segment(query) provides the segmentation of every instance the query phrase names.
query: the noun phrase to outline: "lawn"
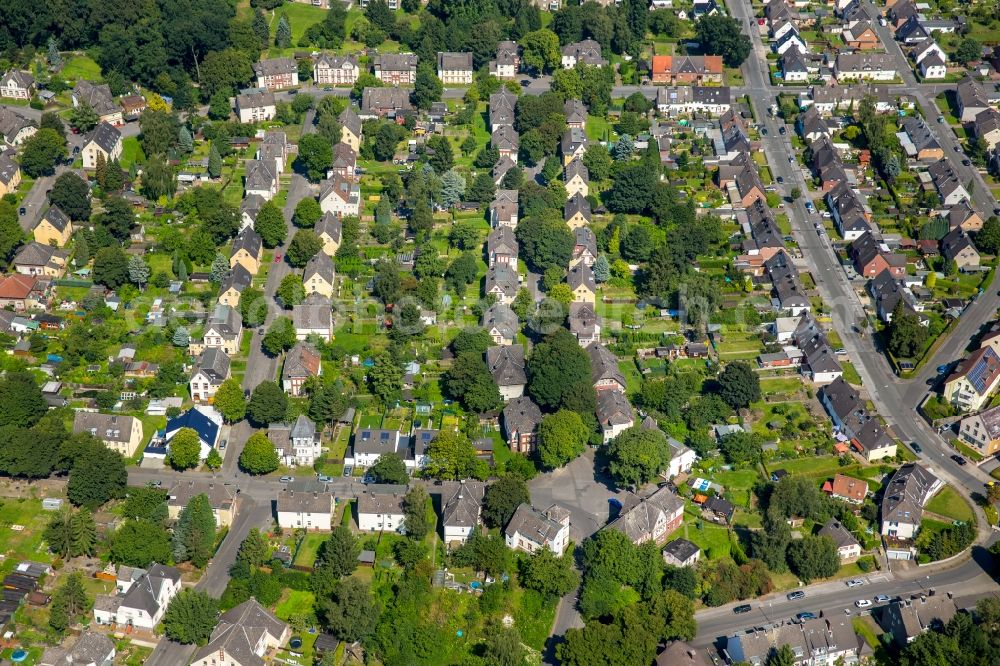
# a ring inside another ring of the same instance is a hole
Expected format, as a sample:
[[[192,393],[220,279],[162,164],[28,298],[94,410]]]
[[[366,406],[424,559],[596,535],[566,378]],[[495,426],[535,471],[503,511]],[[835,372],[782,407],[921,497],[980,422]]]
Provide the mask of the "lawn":
[[[3,498],[0,508],[0,542],[4,559],[0,566],[0,573],[8,573],[22,560],[28,559],[50,563],[52,559],[47,550],[42,547],[42,532],[47,524],[51,514],[42,510],[40,500]]]
[[[841,365],[844,372],[843,379],[850,384],[858,386],[862,385],[862,379],[856,368],[854,366],[850,361],[843,361]]]
[[[675,538],[683,537],[700,547],[707,559],[718,559],[729,555],[731,546],[728,528],[703,521],[699,519],[693,523],[687,522],[671,536]]]
[[[292,45],[297,44],[308,28],[324,19],[328,10],[301,3],[289,3],[282,6],[279,10],[274,12],[274,16],[271,25],[272,39],[276,31],[281,14],[287,17],[292,33]]]
[[[61,72],[63,78],[72,80],[85,79],[93,81],[99,80],[101,76],[101,68],[96,62],[86,55],[77,55],[67,59]]]
[[[761,394],[766,395],[781,394],[788,395],[792,395],[802,388],[802,382],[800,378],[796,377],[779,377],[775,378],[765,378],[760,380]]]
[[[972,509],[964,499],[951,487],[946,485],[942,490],[937,493],[926,505],[926,510],[954,520],[959,520],[968,522],[974,520],[974,515]]]
[[[589,139],[593,141],[602,141],[611,140],[615,134],[613,129],[606,117],[589,115],[585,127],[586,133]]]
[[[830,477],[837,473],[848,473],[853,467],[841,467],[838,456],[821,456],[819,457],[806,457],[797,459],[771,463],[770,470],[783,469],[793,475],[805,475],[813,478]]]
[[[321,545],[329,536],[321,533],[307,533],[296,553],[293,564],[299,566],[312,566],[316,558],[319,549]]]
[[[750,469],[745,470],[721,471],[711,475],[711,480],[725,487],[727,491],[738,490],[746,491],[752,488],[755,483],[760,480],[760,475],[756,470]]]
[[[139,143],[138,137],[128,137],[123,140],[122,145],[122,153],[120,159],[120,164],[125,171],[128,171],[132,164],[145,162],[145,156]]]
[[[275,613],[278,618],[286,621],[290,618],[296,616],[307,616],[312,613],[315,598],[313,593],[309,591],[295,590],[286,590],[284,598],[278,603],[275,609]]]

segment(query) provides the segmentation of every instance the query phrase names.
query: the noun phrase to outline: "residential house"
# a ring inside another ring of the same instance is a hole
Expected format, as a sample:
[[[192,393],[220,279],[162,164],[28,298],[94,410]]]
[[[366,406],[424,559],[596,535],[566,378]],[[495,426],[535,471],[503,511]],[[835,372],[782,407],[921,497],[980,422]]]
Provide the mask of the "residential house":
[[[982,84],[970,76],[967,76],[957,84],[955,91],[959,120],[963,123],[969,123],[974,122],[977,115],[990,107],[986,92]]]
[[[805,82],[809,80],[814,72],[811,71],[808,62],[798,49],[788,49],[779,59],[779,64],[782,74],[782,81],[790,83]]]
[[[296,397],[302,395],[303,387],[307,380],[321,375],[321,355],[309,342],[299,341],[286,355],[282,369],[282,386],[284,391],[290,395]]]
[[[136,417],[95,412],[77,411],[74,416],[73,427],[73,434],[89,433],[105,444],[106,447],[119,453],[126,458],[132,458],[143,442],[143,426],[141,420]]]
[[[911,462],[899,467],[891,477],[883,491],[881,506],[881,535],[901,540],[914,538],[920,527],[923,508],[930,499],[943,486],[943,482],[929,470],[920,464]]]
[[[519,246],[513,230],[507,226],[498,226],[487,237],[486,249],[488,265],[504,264],[515,270],[517,269]]]
[[[318,294],[332,299],[335,283],[335,271],[333,259],[324,252],[318,252],[305,264],[303,276],[303,284],[306,295]]]
[[[217,304],[209,316],[205,324],[202,340],[200,344],[194,344],[189,347],[189,354],[196,355],[209,348],[219,348],[231,357],[239,354],[243,331],[242,317],[240,312],[234,307],[227,305]]]
[[[973,352],[961,362],[944,382],[943,398],[960,410],[966,412],[977,412],[990,398],[997,387],[997,383],[1000,378],[1000,357],[992,347],[986,346]]]
[[[601,344],[592,344],[586,349],[590,359],[592,382],[595,390],[599,391],[612,390],[623,392],[627,389],[625,377],[618,364],[617,356]]]
[[[71,645],[46,648],[38,662],[39,666],[113,666],[115,658],[117,654],[114,642],[106,635],[87,630],[78,637]]]
[[[702,510],[702,516],[711,521],[722,524],[731,524],[735,513],[735,506],[730,502],[718,496],[712,496],[705,499],[701,506]]]
[[[501,189],[496,192],[495,199],[490,203],[489,212],[491,227],[495,228],[503,226],[508,227],[512,229],[516,228],[518,219],[518,190],[505,190]]]
[[[320,183],[319,201],[321,210],[325,213],[332,213],[339,217],[360,215],[361,201],[360,185],[356,182],[335,174],[332,178],[325,180]]]
[[[404,531],[405,514],[403,506],[403,501],[407,491],[407,486],[403,485],[377,484],[368,484],[358,494],[357,503],[358,527],[360,532],[373,532],[377,531],[400,532]]]
[[[588,111],[583,102],[577,99],[568,99],[564,102],[563,113],[566,118],[566,124],[568,128],[584,130],[588,119]]]
[[[29,100],[34,96],[36,89],[36,84],[32,75],[25,71],[14,69],[10,69],[0,77],[0,97],[25,100]]]
[[[520,277],[516,270],[505,264],[498,263],[488,269],[485,279],[484,295],[495,295],[498,301],[506,305],[511,304],[516,296],[520,285]]]
[[[824,333],[811,316],[804,316],[793,334],[796,347],[802,352],[801,363],[801,371],[813,382],[819,384],[829,383],[843,376],[843,369],[839,362]]]
[[[358,467],[367,468],[374,464],[379,456],[390,453],[397,453],[402,457],[404,448],[401,444],[401,435],[398,430],[363,428],[355,432],[352,449],[347,458],[352,462],[344,464],[352,464]]]
[[[220,287],[218,303],[234,307],[239,305],[241,295],[252,283],[253,277],[251,273],[244,267],[242,263],[236,263],[232,268],[229,277],[221,283]]]
[[[686,56],[654,56],[651,65],[651,76],[653,83],[679,84],[711,83],[722,84],[723,66],[722,57],[717,55],[699,56]]]
[[[492,173],[494,183],[498,188],[503,182],[504,178],[508,171],[518,166],[510,157],[501,157],[493,168]]]
[[[572,266],[568,272],[567,277],[567,283],[572,293],[573,302],[579,302],[588,303],[592,305],[596,304],[596,295],[597,285],[592,268],[585,263],[581,262]]]
[[[838,82],[866,80],[873,81],[891,81],[898,77],[893,58],[889,54],[869,52],[865,53],[853,53],[841,52],[836,56],[834,71]]]
[[[917,301],[909,291],[904,290],[896,280],[887,272],[883,271],[868,283],[868,289],[874,301],[876,313],[885,324],[891,322],[894,309],[901,300],[906,309],[918,314],[923,310],[923,306]],[[925,316],[921,315],[922,324],[927,325]]]
[[[978,267],[980,263],[980,254],[975,248],[967,232],[960,227],[956,227],[943,237],[940,242],[940,251],[945,260],[951,262],[953,261],[959,270],[963,270],[969,267]]]
[[[252,228],[245,228],[233,240],[229,261],[232,269],[239,265],[252,275],[256,275],[260,268],[260,264],[263,254],[263,245],[261,236]]]
[[[266,654],[284,645],[290,637],[291,631],[290,627],[265,608],[253,597],[220,615],[218,622],[206,645],[200,647],[191,659],[190,666],[213,666],[217,664],[229,666],[262,666],[270,661],[264,659]]]
[[[832,666],[837,663],[858,664],[864,642],[855,633],[850,617],[835,617],[831,613],[829,617],[804,620],[800,623],[777,623],[761,627],[756,627],[735,633],[727,638],[725,650],[732,663],[764,664],[777,649],[787,645],[792,651],[794,662],[797,666]]]
[[[973,124],[973,133],[977,139],[982,139],[986,145],[988,150],[992,151],[1000,142],[1000,112],[991,107],[977,114]]]
[[[230,357],[220,348],[209,348],[203,351],[189,381],[189,386],[192,398],[196,402],[210,402],[223,381],[229,378],[231,362]]]
[[[358,109],[352,104],[348,104],[337,118],[341,126],[341,142],[350,146],[355,152],[359,151],[363,132],[362,126],[362,122],[358,114]]]
[[[909,16],[900,26],[896,28],[895,35],[897,41],[907,46],[911,46],[919,44],[931,38],[931,36],[917,16]]]
[[[334,498],[332,493],[326,492],[295,492],[288,489],[278,493],[276,504],[278,524],[282,529],[302,529],[308,531],[331,531],[331,518],[334,507]]]
[[[238,94],[236,98],[236,112],[240,122],[246,124],[261,122],[272,120],[276,117],[276,105],[274,93],[265,91]]]
[[[839,232],[846,241],[852,242],[873,229],[871,222],[872,215],[864,196],[846,182],[841,181],[827,192],[826,199],[827,204],[830,209],[835,224]]]
[[[84,79],[79,79],[71,92],[72,107],[77,108],[82,104],[89,105],[97,114],[100,122],[118,126],[123,124],[122,110],[114,101],[112,92],[107,84],[96,85]]]
[[[951,207],[946,212],[950,229],[960,228],[968,232],[976,232],[982,229],[984,221],[982,217],[977,211],[973,209],[969,201],[964,200]]]
[[[541,512],[527,504],[521,503],[504,529],[505,542],[508,548],[531,553],[544,548],[549,550],[559,558],[563,555],[569,542],[570,513],[557,505],[553,505]]]
[[[193,498],[204,494],[208,500],[217,528],[230,527],[235,517],[236,511],[236,496],[228,484],[202,480],[178,480],[172,484],[167,492],[167,506],[169,519],[175,521],[179,519],[181,513]]]
[[[883,608],[879,616],[879,624],[887,634],[891,634],[893,641],[901,648],[912,642],[922,633],[929,630],[941,631],[945,626],[958,612],[957,606],[951,594],[949,594],[929,596],[922,594],[917,598],[902,598],[892,601],[887,607]]]
[[[62,248],[69,241],[73,233],[73,226],[69,218],[55,205],[51,205],[38,221],[32,231],[35,242],[45,245],[55,245]],[[2,157],[0,157],[0,165],[2,165]]]
[[[734,205],[738,204],[744,208],[748,208],[758,201],[766,201],[766,193],[759,175],[759,167],[751,158],[748,153],[740,153],[730,164],[721,166],[717,173],[720,188],[726,189],[730,184],[734,186],[735,191],[730,197]]]
[[[48,282],[40,282],[36,277],[19,274],[0,277],[0,308],[11,308],[18,312],[41,307],[47,300]]]
[[[807,142],[812,143],[830,135],[830,130],[826,122],[822,117],[814,105],[808,108],[796,118],[796,125],[799,133]]]
[[[797,30],[793,28],[787,31],[773,43],[773,50],[780,55],[794,50],[803,54],[808,53],[809,49],[808,45]]]
[[[351,146],[346,143],[341,142],[334,145],[333,150],[333,162],[330,169],[327,172],[327,178],[332,178],[335,176],[348,180],[352,179],[356,176],[357,162],[357,153]]]
[[[939,80],[947,77],[947,68],[945,59],[936,52],[933,52],[919,62],[918,67],[922,78],[926,80]]]
[[[273,161],[275,174],[281,175],[284,171],[286,162],[293,153],[294,146],[288,142],[286,132],[275,130],[265,132],[256,153],[255,158],[259,160],[269,160]],[[342,144],[337,144],[334,148],[334,153],[336,157],[336,147]]]
[[[14,194],[21,181],[22,176],[19,164],[14,158],[14,151],[0,151],[0,197],[4,196],[9,193]]]
[[[593,344],[599,344],[601,339],[601,324],[592,304],[583,302],[571,302],[568,320],[569,330],[576,338],[580,346],[586,348]]]
[[[0,107],[0,139],[9,146],[15,147],[20,145],[34,134],[38,129],[33,122],[24,116],[7,107]]]
[[[266,200],[258,194],[251,194],[243,198],[240,205],[240,226],[239,231],[249,228],[253,228],[256,222],[257,217]]]
[[[106,122],[102,122],[83,138],[81,153],[82,162],[85,169],[96,169],[100,155],[106,164],[121,157],[123,146],[121,133],[117,128]]]
[[[648,541],[661,544],[682,524],[684,509],[684,502],[674,491],[667,487],[660,487],[647,497],[639,497],[635,495],[629,495],[617,518],[607,525],[607,529],[614,529],[626,535],[633,544],[640,545]]]
[[[589,144],[587,136],[584,130],[575,128],[567,128],[562,137],[560,145],[563,165],[565,167],[571,162],[576,159],[583,159]]]
[[[513,125],[515,117],[514,111],[518,97],[506,89],[501,89],[499,92],[491,94],[489,100],[489,124],[490,132],[494,131],[499,127],[503,125]]]
[[[122,109],[123,119],[127,121],[134,121],[139,119],[141,115],[146,109],[148,105],[144,97],[137,94],[135,95],[127,95],[120,98],[119,103]]]
[[[844,564],[856,561],[860,557],[862,550],[861,545],[851,532],[844,527],[842,523],[835,518],[830,518],[822,528],[818,531],[817,536],[830,538],[833,542],[837,550],[838,555],[842,564]]]
[[[578,192],[567,200],[564,206],[564,220],[569,227],[574,230],[590,224],[592,217],[590,202],[585,196]]]
[[[871,50],[881,48],[881,42],[872,24],[869,20],[862,19],[852,21],[846,24],[842,32],[842,40],[847,47],[859,50]]]
[[[254,63],[253,68],[257,81],[257,87],[270,91],[297,86],[299,82],[298,75],[298,65],[293,58],[280,58],[264,59]]]
[[[575,159],[565,166],[563,177],[568,199],[572,198],[574,195],[579,194],[584,197],[588,196],[589,192],[589,171],[581,159]]]
[[[684,538],[678,538],[666,544],[662,550],[662,554],[664,561],[667,565],[678,567],[684,567],[696,565],[700,558],[701,550],[698,546]],[[676,662],[670,662],[671,665]]]
[[[124,566],[119,567],[116,580],[116,593],[112,595],[97,595],[93,610],[95,622],[99,625],[116,625],[126,630],[137,629],[153,630],[162,619],[170,602],[181,590],[181,572],[175,568],[154,563],[147,570]]]
[[[958,438],[965,444],[971,447],[986,459],[1000,452],[1000,406],[987,408],[981,412],[964,417],[958,424]]]
[[[187,428],[194,430],[198,434],[200,445],[200,460],[205,460],[212,449],[216,446],[222,426],[222,416],[210,408],[196,406],[173,418],[169,419],[163,433],[163,438],[168,452],[171,439],[182,429]],[[149,455],[149,446],[145,453]]]
[[[793,316],[808,312],[812,306],[806,293],[800,283],[798,272],[787,253],[783,252],[778,252],[765,262],[765,270],[770,278],[778,306],[781,310],[786,311]]]
[[[520,64],[520,51],[516,42],[510,41],[502,41],[497,44],[496,55],[494,60],[489,61],[488,68],[491,75],[502,80],[512,80],[516,77]]]
[[[437,52],[437,71],[438,77],[444,85],[471,85],[473,75],[473,54],[469,52]]]
[[[360,69],[357,57],[353,55],[336,55],[322,52],[315,60],[313,70],[313,83],[318,86],[353,86],[360,74]]]
[[[255,160],[247,160],[244,180],[245,196],[257,195],[265,200],[269,201],[277,195],[279,184],[279,173],[273,160]]]
[[[415,83],[418,57],[411,53],[389,54],[378,54],[373,61],[373,70],[376,78],[384,83],[394,86],[405,85],[411,85]]]
[[[441,496],[441,511],[442,533],[444,543],[450,546],[454,544],[460,545],[466,543],[474,529],[480,525],[481,507],[485,492],[485,484],[477,481],[463,481],[449,484],[442,489]]]
[[[941,199],[942,204],[946,206],[952,206],[963,200],[969,200],[970,196],[959,176],[948,159],[944,158],[929,166],[927,171],[937,192]]]
[[[34,241],[26,244],[18,251],[14,258],[13,263],[16,272],[22,275],[51,278],[61,278],[65,272],[68,255],[66,251],[53,246]]]
[[[834,477],[833,481],[829,482],[829,489],[824,483],[824,492],[825,490],[832,498],[858,505],[862,504],[868,492],[868,485],[866,481],[837,473]]]
[[[538,406],[528,396],[522,396],[509,401],[502,411],[503,428],[511,451],[518,453],[531,454],[536,450],[538,429],[542,419],[542,415]]]
[[[623,432],[635,425],[635,420],[632,407],[624,393],[616,389],[598,391],[596,413],[599,425],[602,431],[604,443],[609,442]]]
[[[342,238],[342,226],[341,217],[331,212],[325,212],[315,226],[314,231],[323,243],[323,252],[331,257],[335,256],[340,246]]]
[[[490,336],[494,344],[500,346],[513,344],[515,338],[520,329],[518,317],[507,304],[497,302],[484,311],[482,319],[482,327]]]
[[[491,133],[490,145],[497,150],[501,158],[507,158],[516,163],[517,162],[519,147],[519,135],[511,125],[501,125]]]
[[[316,336],[326,342],[333,340],[333,325],[332,306],[330,300],[322,296],[316,295],[309,295],[303,302],[293,306],[292,316],[293,326],[295,327],[297,340],[305,340],[312,336]]]
[[[597,247],[596,236],[590,228],[585,226],[574,228],[574,246],[569,265],[571,268],[580,263],[592,268],[598,256]]]
[[[486,349],[486,364],[498,387],[503,400],[508,401],[522,396],[527,382],[524,347],[519,345],[493,346]]]
[[[910,54],[914,59],[916,63],[920,64],[923,60],[933,54],[938,55],[942,66],[947,60],[947,55],[943,49],[933,39],[922,42],[913,48]]]
[[[359,116],[363,119],[369,119],[385,117],[394,118],[413,111],[413,107],[410,100],[410,93],[408,89],[400,88],[376,88],[370,87],[364,89],[362,93],[361,112]]]
[[[866,232],[852,242],[848,249],[848,255],[852,261],[858,274],[869,278],[873,278],[883,271],[889,271],[894,279],[903,279],[906,275],[906,261],[905,256],[889,252],[887,248],[877,240],[871,232]]]
[[[902,144],[907,153],[907,155],[920,161],[937,161],[944,158],[944,152],[924,120],[919,115],[905,116],[901,122],[902,133],[906,140]]]
[[[602,51],[599,43],[591,39],[587,39],[579,42],[571,43],[562,47],[561,52],[561,63],[563,68],[568,69],[574,68],[578,62],[586,65],[602,67],[607,65],[608,61],[602,57]]]

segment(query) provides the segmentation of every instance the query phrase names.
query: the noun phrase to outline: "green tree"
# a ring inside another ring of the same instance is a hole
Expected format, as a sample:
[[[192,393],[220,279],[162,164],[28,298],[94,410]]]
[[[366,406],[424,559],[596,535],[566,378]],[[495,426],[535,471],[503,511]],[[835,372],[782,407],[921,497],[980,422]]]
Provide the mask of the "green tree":
[[[236,558],[238,562],[242,562],[252,567],[256,567],[263,566],[268,560],[270,553],[270,548],[267,541],[258,528],[251,528],[241,544]]]
[[[564,409],[555,413],[544,416],[539,428],[538,454],[542,465],[549,469],[553,469],[563,466],[582,454],[585,449],[590,433],[588,428],[578,413]]]
[[[323,599],[318,604],[317,610],[322,622],[333,635],[345,641],[352,642],[364,639],[374,631],[381,614],[380,606],[372,596],[367,585],[356,578],[346,578],[334,588],[332,597]]]
[[[71,219],[77,221],[89,221],[91,214],[90,189],[86,182],[73,172],[66,172],[57,177],[49,194],[49,201],[56,206]]]
[[[739,22],[733,18],[719,14],[712,16],[702,16],[696,23],[696,38],[705,53],[722,56],[726,67],[738,68],[748,56],[751,50],[750,38],[742,32]]]
[[[953,55],[954,59],[961,64],[966,65],[972,61],[982,59],[982,44],[977,40],[970,38],[964,38],[956,47]]]
[[[789,644],[783,644],[777,648],[773,648],[767,656],[766,666],[795,666],[796,658]]]
[[[727,364],[725,368],[718,378],[719,388],[719,393],[723,400],[734,409],[739,409],[747,407],[752,403],[759,401],[761,397],[759,377],[749,365],[742,361],[736,361]]]
[[[88,133],[96,127],[101,120],[92,106],[86,102],[81,101],[76,107],[71,110],[69,118],[71,126],[77,130],[82,134]]]
[[[304,267],[309,260],[323,249],[323,241],[313,232],[307,229],[299,229],[295,234],[287,250],[287,258],[289,263],[294,267]]]
[[[206,593],[192,589],[183,589],[171,600],[164,617],[164,632],[169,639],[184,644],[205,645],[218,621],[218,601]]]
[[[231,276],[231,269],[229,260],[221,253],[217,253],[210,268],[210,281],[215,284],[220,284],[226,281]]]
[[[996,216],[990,216],[984,223],[982,228],[976,235],[974,239],[975,244],[978,249],[983,252],[994,255],[1000,253],[1000,219]]]
[[[900,299],[893,311],[891,320],[888,326],[888,333],[887,346],[890,352],[898,358],[910,358],[919,354],[926,344],[929,334],[928,328],[922,325],[918,314],[905,303],[904,299]]]
[[[609,470],[616,483],[621,486],[638,487],[654,479],[669,463],[671,455],[670,447],[664,434],[658,430],[647,430],[636,426],[625,431],[612,440],[605,451],[609,461]]]
[[[409,476],[407,472],[405,464],[400,456],[394,453],[387,453],[379,456],[373,465],[368,469],[367,474],[374,483],[393,484],[405,485],[409,480]]]
[[[121,197],[115,196],[106,199],[104,203],[104,211],[96,217],[96,223],[115,239],[122,242],[126,241],[132,232],[135,225],[135,216],[131,205]]]
[[[258,426],[266,426],[272,423],[279,422],[283,420],[287,411],[287,397],[277,384],[271,381],[263,381],[254,388],[247,410],[247,416],[252,423]]]
[[[197,466],[200,460],[201,443],[197,431],[191,428],[180,428],[169,441],[169,462],[174,469],[181,470],[189,469]]]
[[[545,597],[553,598],[562,596],[573,590],[579,583],[579,577],[573,566],[572,556],[557,557],[547,548],[542,548],[531,556],[520,561],[519,580],[522,587],[537,591]]]
[[[610,177],[614,163],[607,149],[601,145],[596,144],[588,147],[584,154],[583,161],[588,170],[591,181],[604,181]]]
[[[55,164],[67,156],[66,141],[63,136],[52,129],[45,128],[39,130],[24,142],[20,160],[21,167],[25,174],[33,178],[37,178],[54,174]]]
[[[173,556],[175,562],[190,561],[195,567],[204,568],[214,552],[216,532],[216,523],[208,497],[202,493],[191,498],[180,514],[173,533]]]
[[[475,476],[481,472],[479,461],[472,443],[464,433],[452,430],[442,430],[430,444],[427,451],[429,460],[426,470],[429,476],[442,479],[460,480]]]
[[[417,108],[426,110],[430,108],[431,104],[440,100],[443,92],[443,84],[438,78],[432,64],[422,61],[418,64],[413,93],[413,100]]]
[[[243,389],[238,379],[234,378],[229,378],[222,383],[216,392],[213,404],[228,423],[235,423],[242,420],[246,414],[247,406]]]
[[[54,515],[45,529],[43,536],[48,544],[50,551],[64,558],[94,554],[97,542],[96,526],[91,513],[84,508],[77,511],[64,511]]]
[[[54,630],[60,633],[64,632],[81,615],[85,612],[90,604],[83,583],[82,574],[77,571],[68,575],[57,589],[53,595],[49,623]]]
[[[213,471],[220,469],[223,464],[223,460],[217,449],[211,449],[206,457],[205,462],[206,467]]]
[[[209,175],[212,179],[216,179],[220,178],[222,174],[223,164],[221,156],[214,142],[212,142],[209,152],[208,158],[207,169]],[[226,102],[227,116],[228,114],[228,99]]]
[[[487,526],[493,528],[503,528],[509,521],[520,504],[530,504],[530,494],[525,480],[517,474],[507,473],[486,488],[482,508],[482,519]]]
[[[279,20],[275,36],[275,46],[282,49],[289,48],[292,44],[292,33],[290,25],[286,15],[282,14]]]
[[[0,379],[0,404],[4,405],[0,413],[0,426],[12,426],[29,427],[35,425],[47,413],[48,408],[40,388],[32,375],[27,372],[7,372]]]
[[[114,534],[111,540],[110,556],[112,561],[117,564],[146,568],[155,562],[163,563],[169,561],[171,553],[170,542],[168,534],[161,525],[154,524],[144,520],[133,520],[126,520]]]
[[[127,479],[127,473],[124,460],[121,455],[94,441],[80,450],[73,460],[67,486],[67,496],[74,505],[95,509],[112,499],[124,498]]]
[[[808,583],[813,579],[831,577],[840,569],[840,561],[837,548],[832,539],[826,536],[817,536],[807,535],[801,539],[793,540],[788,547],[787,556],[790,568],[796,573],[803,582]]]
[[[307,134],[300,138],[299,143],[298,154],[293,164],[294,168],[313,182],[317,182],[325,176],[327,170],[332,166],[333,160],[332,143],[318,134]]]
[[[267,353],[273,357],[278,355],[292,348],[296,342],[296,338],[294,325],[289,317],[278,317],[272,323],[268,329],[262,341],[262,347]]]
[[[522,62],[525,67],[541,73],[551,73],[561,65],[560,38],[552,31],[545,29],[540,29],[525,35],[521,40],[521,45],[523,49]]]
[[[280,461],[278,454],[273,444],[263,432],[256,432],[248,439],[239,458],[240,467],[246,472],[257,475],[270,473],[278,468]]]
[[[402,371],[392,358],[386,354],[380,354],[375,358],[373,366],[368,370],[367,379],[370,390],[386,405],[393,404],[398,397],[402,386]]]
[[[276,297],[285,309],[290,309],[302,302],[305,297],[304,287],[302,281],[302,277],[294,273],[290,273],[283,278],[276,292]]]
[[[141,256],[136,255],[131,257],[128,262],[128,267],[129,281],[137,286],[141,289],[148,283],[150,276],[150,269],[148,264],[143,260]]]
[[[727,463],[738,466],[746,466],[755,464],[761,461],[762,455],[762,445],[759,434],[740,431],[725,436],[720,443],[720,448]]]
[[[327,540],[322,543],[317,553],[316,566],[316,576],[327,575],[332,577],[334,582],[353,573],[357,566],[357,558],[361,551],[360,544],[347,525],[342,524],[333,530]],[[325,596],[317,589],[317,596]]]
[[[550,266],[564,267],[568,264],[575,243],[573,234],[560,217],[544,217],[532,216],[520,220],[516,230],[516,235],[520,245],[521,254],[530,268],[542,273]]]
[[[459,354],[444,376],[443,388],[448,396],[460,401],[469,411],[482,412],[498,407],[502,402],[498,387],[481,354],[472,351]]]
[[[152,156],[147,159],[142,176],[141,193],[149,199],[156,200],[162,197],[171,197],[176,191],[177,183],[174,171],[167,161],[157,156]]]
[[[429,495],[422,484],[416,482],[408,491],[403,499],[404,521],[404,527],[408,537],[416,541],[420,541],[431,531],[431,524],[427,516],[427,506],[429,499]]]
[[[428,162],[437,174],[444,174],[451,169],[454,164],[454,154],[451,142],[446,136],[440,135],[433,135],[427,141],[427,147],[433,151],[433,154],[429,155]]]
[[[573,408],[573,403],[581,395],[589,396],[589,401],[592,405],[596,400],[592,388],[590,359],[586,351],[581,349],[574,336],[567,330],[561,328],[536,346],[527,363],[528,393],[541,407],[552,410],[562,407]]]
[[[312,229],[319,220],[323,214],[318,202],[314,197],[305,197],[296,205],[293,217],[293,223],[301,228]]]

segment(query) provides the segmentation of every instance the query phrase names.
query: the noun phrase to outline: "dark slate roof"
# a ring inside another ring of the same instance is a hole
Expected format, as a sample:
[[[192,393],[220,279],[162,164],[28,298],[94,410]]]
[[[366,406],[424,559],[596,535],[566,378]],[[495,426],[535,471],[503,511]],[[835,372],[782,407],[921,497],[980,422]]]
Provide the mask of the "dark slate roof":
[[[522,386],[528,384],[525,369],[525,360],[524,347],[520,345],[490,346],[486,352],[486,363],[494,379],[499,387],[510,386]]]
[[[542,419],[542,415],[538,406],[527,395],[510,400],[502,412],[505,430],[509,434],[515,432],[523,434],[535,432]]]
[[[110,154],[121,139],[121,132],[113,126],[105,122],[101,122],[95,129],[85,137],[83,143],[84,147],[93,141],[103,150]]]

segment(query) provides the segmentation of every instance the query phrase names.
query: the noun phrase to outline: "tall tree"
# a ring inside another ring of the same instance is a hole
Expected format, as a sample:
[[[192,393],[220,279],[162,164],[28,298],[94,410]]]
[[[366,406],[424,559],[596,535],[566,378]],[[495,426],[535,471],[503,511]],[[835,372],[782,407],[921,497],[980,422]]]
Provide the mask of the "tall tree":
[[[257,475],[270,473],[278,468],[280,460],[273,443],[261,432],[255,432],[247,441],[239,458],[240,466],[246,472]]]
[[[169,460],[172,467],[179,470],[189,469],[197,466],[200,460],[201,443],[197,431],[191,428],[180,428],[169,441]]]
[[[89,603],[83,583],[82,574],[75,571],[65,578],[63,583],[58,587],[53,595],[49,623],[52,628],[60,633],[66,630],[79,616],[85,612]]]
[[[291,46],[292,38],[292,34],[290,25],[286,15],[283,14],[280,18],[277,26],[275,38],[275,46],[279,48],[288,48]]]
[[[422,484],[416,483],[409,490],[404,497],[403,503],[404,517],[404,528],[408,536],[413,540],[420,541],[427,535],[431,528],[427,515],[427,507],[429,496],[426,490]]]
[[[204,645],[218,622],[218,601],[206,593],[192,589],[183,589],[171,600],[164,617],[164,632],[169,639],[185,644]]]
[[[214,552],[216,529],[216,523],[208,496],[202,493],[191,498],[180,514],[173,535],[173,553],[175,562],[188,561],[200,568],[206,565]]]
[[[761,399],[760,383],[758,375],[746,362],[736,361],[727,364],[725,368],[718,378],[719,388],[719,393],[723,400],[734,409],[744,408]]]
[[[660,430],[647,430],[634,426],[619,435],[607,446],[607,454],[611,475],[620,486],[638,487],[654,479],[669,463],[671,455],[670,448],[665,436]]]
[[[548,469],[553,469],[563,466],[582,454],[585,449],[590,433],[588,428],[578,413],[561,408],[557,413],[544,415],[539,428],[539,435],[538,452],[541,463]]]
[[[49,201],[56,206],[72,220],[77,221],[89,221],[91,214],[90,189],[86,182],[73,172],[66,172],[57,177],[49,194]]]
[[[488,486],[485,493],[482,508],[482,517],[485,524],[493,528],[503,528],[509,521],[520,504],[530,504],[530,496],[528,488],[523,478],[516,474],[506,473],[495,482]]]
[[[274,202],[268,201],[260,209],[254,224],[254,230],[261,236],[264,247],[273,248],[284,243],[287,233],[287,228],[282,210]]]
[[[247,415],[251,422],[258,426],[266,426],[272,423],[279,422],[283,420],[287,411],[287,396],[274,381],[266,381],[261,383],[253,390],[247,411]]]

